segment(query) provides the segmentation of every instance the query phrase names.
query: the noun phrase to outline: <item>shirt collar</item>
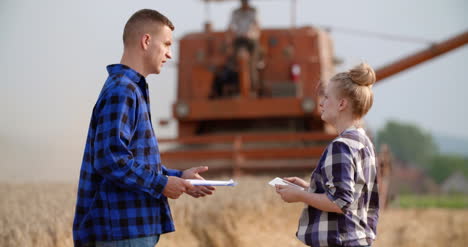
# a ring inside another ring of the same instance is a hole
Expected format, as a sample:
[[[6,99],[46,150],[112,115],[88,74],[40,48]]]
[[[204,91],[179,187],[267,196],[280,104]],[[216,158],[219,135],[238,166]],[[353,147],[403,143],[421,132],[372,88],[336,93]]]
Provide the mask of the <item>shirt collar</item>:
[[[116,74],[120,74],[125,76],[135,83],[140,85],[141,86],[145,86],[146,82],[145,77],[133,69],[126,65],[122,64],[112,64],[107,66],[107,70],[110,76],[111,75]]]
[[[353,130],[363,133],[365,133],[362,127],[358,127],[353,125],[349,127],[340,134],[341,135],[342,135],[347,132],[349,131],[353,131]]]

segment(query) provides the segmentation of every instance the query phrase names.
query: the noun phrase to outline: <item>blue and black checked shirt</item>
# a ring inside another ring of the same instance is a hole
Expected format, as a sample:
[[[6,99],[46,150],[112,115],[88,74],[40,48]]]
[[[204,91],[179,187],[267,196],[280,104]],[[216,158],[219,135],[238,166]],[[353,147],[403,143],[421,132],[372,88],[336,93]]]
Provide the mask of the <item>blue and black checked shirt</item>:
[[[182,176],[180,171],[168,169],[161,164],[157,140],[151,122],[148,88],[145,78],[134,70],[124,65],[117,64],[108,66],[109,77],[105,83],[93,111],[89,128],[81,169],[73,230],[73,234],[75,246],[94,246],[94,241],[111,241],[143,237],[174,231],[174,227],[167,198],[161,193],[168,181],[166,175],[173,176]]]
[[[370,246],[375,238],[379,211],[379,201],[378,192],[376,159],[373,145],[362,128],[351,127],[343,132],[336,139],[332,141],[324,152],[316,168],[311,175],[310,186],[308,190],[311,193],[324,193],[333,202],[341,208],[344,214],[322,211],[310,206],[306,205],[300,217],[297,238],[307,245],[316,247],[327,246]]]

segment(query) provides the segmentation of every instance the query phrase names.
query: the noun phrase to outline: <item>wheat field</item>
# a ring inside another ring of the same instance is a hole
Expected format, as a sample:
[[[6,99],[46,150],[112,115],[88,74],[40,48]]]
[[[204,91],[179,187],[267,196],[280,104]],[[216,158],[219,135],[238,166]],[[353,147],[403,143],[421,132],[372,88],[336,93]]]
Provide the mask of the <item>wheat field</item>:
[[[163,235],[158,246],[212,247],[217,246],[229,247],[260,246],[305,246],[294,237],[302,204],[287,204],[282,202],[271,187],[267,183],[270,177],[241,177],[236,187],[219,187],[213,196],[197,199],[185,195],[177,200],[170,201],[176,226],[176,232]],[[40,247],[73,246],[71,229],[76,192],[76,186],[69,184],[0,184],[0,246],[29,246]],[[381,215],[378,232],[378,238],[373,246],[382,247],[398,246],[405,247],[440,246],[465,246],[468,241],[468,210],[428,209],[388,209]]]

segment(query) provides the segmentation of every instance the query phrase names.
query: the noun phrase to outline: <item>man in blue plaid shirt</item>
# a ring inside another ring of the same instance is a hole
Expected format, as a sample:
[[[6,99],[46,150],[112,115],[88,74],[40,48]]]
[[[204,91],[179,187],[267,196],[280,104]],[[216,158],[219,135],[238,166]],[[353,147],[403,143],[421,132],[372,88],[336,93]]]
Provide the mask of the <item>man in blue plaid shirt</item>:
[[[149,95],[145,77],[150,74],[159,74],[163,65],[171,56],[172,33],[174,26],[165,16],[154,10],[144,9],[135,13],[126,23],[123,36],[124,52],[120,64],[109,65],[107,69],[109,74],[93,110],[81,169],[73,230],[74,246],[121,246],[155,247],[161,234],[174,231],[174,226],[167,198],[176,199],[184,192],[196,198],[211,194],[214,187],[193,186],[185,180],[189,178],[202,179],[199,173],[206,171],[208,167],[197,167],[182,171],[168,169],[161,163],[157,140],[151,122]]]

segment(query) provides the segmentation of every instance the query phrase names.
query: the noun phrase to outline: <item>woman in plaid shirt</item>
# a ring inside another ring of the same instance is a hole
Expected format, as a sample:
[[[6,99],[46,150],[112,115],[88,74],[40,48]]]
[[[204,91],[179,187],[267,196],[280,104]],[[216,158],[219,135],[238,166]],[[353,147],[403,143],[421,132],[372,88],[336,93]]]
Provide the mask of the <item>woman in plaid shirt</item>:
[[[297,177],[290,177],[285,179],[304,188],[304,191],[288,186],[277,185],[276,190],[283,200],[290,203],[295,202],[302,202],[306,204],[299,221],[299,226],[296,234],[299,240],[310,246],[370,246],[375,239],[379,208],[376,160],[373,144],[360,126],[360,121],[371,108],[373,101],[373,94],[371,88],[375,81],[375,74],[372,68],[366,64],[360,64],[349,71],[336,74],[325,87],[323,98],[320,103],[322,119],[336,128],[339,134],[328,146],[322,155],[316,168],[312,173],[309,183]]]

